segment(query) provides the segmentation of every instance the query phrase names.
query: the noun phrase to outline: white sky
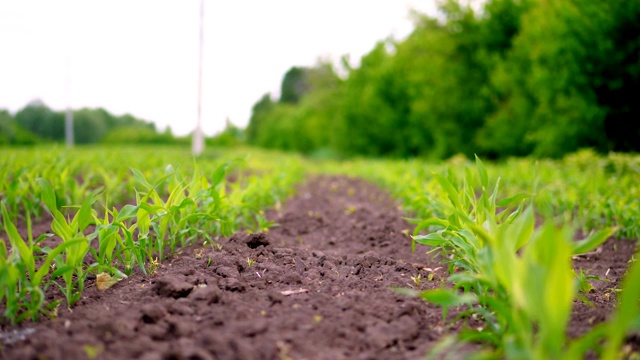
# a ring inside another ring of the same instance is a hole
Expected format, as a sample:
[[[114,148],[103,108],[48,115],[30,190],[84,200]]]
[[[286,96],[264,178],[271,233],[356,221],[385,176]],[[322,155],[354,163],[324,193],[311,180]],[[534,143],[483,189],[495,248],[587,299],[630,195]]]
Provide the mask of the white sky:
[[[0,106],[14,113],[36,97],[55,110],[63,110],[69,101],[73,107],[102,107],[116,115],[127,113],[156,123],[160,130],[169,124],[176,135],[184,135],[191,131],[197,119],[198,40],[200,0],[158,0],[0,0]],[[203,92],[202,120],[205,134],[212,135],[222,129],[228,117],[235,125],[246,126],[254,103],[267,91],[277,96],[283,75],[292,66],[312,66],[320,56],[339,62],[340,56],[349,53],[354,64],[379,41],[391,36],[399,40],[411,32],[412,24],[408,17],[409,9],[435,14],[435,0],[270,0],[207,0],[205,4]]]

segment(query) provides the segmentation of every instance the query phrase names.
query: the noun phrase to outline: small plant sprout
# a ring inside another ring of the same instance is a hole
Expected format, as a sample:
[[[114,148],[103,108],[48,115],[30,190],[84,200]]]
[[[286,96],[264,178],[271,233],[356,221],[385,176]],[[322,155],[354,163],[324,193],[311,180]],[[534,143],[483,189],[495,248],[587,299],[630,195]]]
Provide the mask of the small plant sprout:
[[[158,258],[154,258],[148,263],[147,268],[148,273],[153,275],[157,275],[157,270],[160,265]]]
[[[255,262],[255,258],[252,258],[248,257],[247,260],[247,264],[250,268],[251,267],[253,266]]]
[[[194,249],[194,255],[196,259],[201,259],[204,253],[204,249]]]
[[[416,276],[411,276],[411,278],[416,286],[419,287],[420,287],[421,280],[422,278],[420,273]]]
[[[608,282],[610,281],[608,279],[604,279],[598,276],[592,275],[588,275],[588,271],[584,271],[581,268],[576,274],[577,284],[578,282],[578,288],[580,293],[588,293],[593,291],[594,289],[593,285],[588,280],[594,280]]]
[[[208,240],[203,243],[203,246],[210,245],[213,250],[216,251],[221,251],[222,249],[222,245],[213,240]]]

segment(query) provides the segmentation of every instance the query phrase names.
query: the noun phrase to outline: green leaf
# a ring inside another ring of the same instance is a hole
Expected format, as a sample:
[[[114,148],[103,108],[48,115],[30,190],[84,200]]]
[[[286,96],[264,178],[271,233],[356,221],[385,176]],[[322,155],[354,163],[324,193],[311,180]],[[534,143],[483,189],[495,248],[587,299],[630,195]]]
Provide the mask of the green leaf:
[[[26,266],[30,276],[32,277],[35,271],[35,263],[32,251],[27,245],[25,241],[23,240],[13,222],[11,222],[9,214],[4,204],[5,203],[0,203],[1,207],[4,225],[5,230],[8,236],[13,249],[18,251],[24,265]]]
[[[53,249],[49,251],[47,249],[47,256],[44,262],[40,266],[34,277],[32,283],[36,284],[40,284],[44,276],[49,272],[51,263],[65,250],[69,247],[77,245],[86,241],[87,240],[81,239],[73,240],[66,242],[60,244]]]
[[[54,191],[50,185],[48,181],[42,178],[37,178],[36,181],[42,190],[41,195],[42,200],[48,208],[49,212],[53,214],[58,211],[56,200],[56,196]]]
[[[432,218],[420,221],[416,227],[413,232],[414,235],[418,235],[420,231],[431,226],[441,226],[445,228],[449,226],[449,222],[445,220],[436,218]]]
[[[432,174],[436,180],[440,185],[446,192],[450,200],[454,206],[458,209],[462,208],[459,198],[458,192],[451,182],[441,175],[439,174]]]
[[[153,187],[146,179],[144,175],[139,170],[132,168],[130,169],[134,176],[135,181],[137,182],[144,187],[145,190],[149,191],[154,188]]]
[[[93,221],[92,210],[92,206],[96,199],[97,191],[94,191],[82,204],[79,210],[74,217],[74,221],[76,221],[80,232],[84,232],[84,231]]]
[[[65,265],[58,268],[52,273],[51,278],[52,279],[56,279],[56,278],[66,274],[74,271],[75,267],[70,265]]]
[[[518,194],[511,197],[506,198],[502,199],[496,203],[498,206],[503,207],[509,206],[513,204],[520,203],[521,201],[530,197],[530,195],[526,194]]]
[[[603,243],[610,237],[616,233],[618,229],[617,227],[609,227],[596,232],[592,234],[586,238],[582,240],[572,243],[572,251],[574,255],[589,252]]]
[[[425,235],[422,235],[412,236],[412,239],[421,244],[432,246],[440,246],[445,243],[449,241],[448,240],[444,238],[440,232],[436,232]]]
[[[219,184],[221,183],[225,176],[229,167],[229,162],[225,162],[215,170],[213,175],[212,178],[211,187],[214,188]]]
[[[118,231],[118,227],[112,225],[105,229],[101,229],[99,239],[99,251],[98,256],[102,262],[111,260],[113,251],[117,243],[117,239],[120,235]]]
[[[138,206],[128,204],[124,206],[120,209],[120,210],[114,221],[115,222],[119,223],[133,218],[137,216]]]
[[[490,194],[489,203],[490,203],[492,207],[491,209],[494,213],[495,211],[495,209],[496,199],[499,191],[501,178],[499,177],[498,177],[495,184],[494,189],[491,195]]]
[[[446,289],[437,289],[435,290],[431,290],[425,291],[420,294],[420,297],[427,301],[440,306],[445,307],[451,307],[460,305],[473,303],[477,301],[477,295],[470,293],[460,293],[454,290]]]
[[[488,188],[488,177],[487,172],[482,162],[479,157],[475,154],[476,165],[478,172],[480,176],[481,183],[484,188]]]
[[[413,297],[417,297],[421,295],[421,292],[416,290],[405,288],[398,288],[392,287],[391,290],[401,295]]]
[[[507,234],[510,238],[507,240],[513,240],[514,241],[512,250],[518,250],[527,243],[530,239],[535,229],[535,219],[533,209],[533,207],[529,207],[509,226]]]

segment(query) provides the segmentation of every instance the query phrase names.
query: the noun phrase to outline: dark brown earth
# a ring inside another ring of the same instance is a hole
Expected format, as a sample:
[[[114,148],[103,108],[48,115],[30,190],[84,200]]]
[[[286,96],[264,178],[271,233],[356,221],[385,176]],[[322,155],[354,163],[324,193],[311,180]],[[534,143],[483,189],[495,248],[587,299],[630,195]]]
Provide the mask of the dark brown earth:
[[[280,225],[267,233],[250,234],[239,233],[228,239],[220,239],[221,249],[194,247],[186,249],[161,265],[154,276],[135,275],[102,292],[90,283],[81,301],[71,311],[61,308],[56,319],[0,329],[0,358],[9,359],[396,359],[421,359],[447,330],[442,323],[442,310],[418,299],[403,296],[391,291],[391,287],[435,288],[445,280],[446,274],[436,260],[426,255],[424,246],[411,254],[409,236],[411,226],[403,220],[398,206],[380,189],[364,181],[341,177],[317,176],[300,188],[297,196],[286,203],[280,211],[272,210],[266,215]],[[612,282],[593,282],[597,289],[589,295],[594,307],[578,304],[569,331],[573,336],[581,334],[608,316],[615,304],[615,292],[634,247],[633,242],[609,240],[597,253],[576,260],[576,265]],[[418,287],[413,279],[418,276],[422,279]]]

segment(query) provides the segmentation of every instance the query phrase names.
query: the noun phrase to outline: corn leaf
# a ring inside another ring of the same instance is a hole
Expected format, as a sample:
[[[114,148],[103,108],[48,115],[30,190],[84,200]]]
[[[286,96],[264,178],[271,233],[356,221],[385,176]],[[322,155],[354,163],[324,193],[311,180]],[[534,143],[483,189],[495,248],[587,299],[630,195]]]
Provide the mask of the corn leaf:
[[[484,188],[488,188],[488,175],[485,166],[477,155],[475,156],[477,171],[478,169],[478,173],[480,176],[481,183]]]
[[[211,182],[211,187],[214,188],[221,183],[225,176],[229,167],[229,162],[226,162],[220,166],[214,171]]]
[[[470,293],[460,293],[454,290],[446,289],[437,289],[435,290],[431,290],[425,291],[420,294],[420,297],[425,300],[434,304],[444,307],[451,307],[460,305],[473,303],[477,301],[477,295]]]
[[[580,254],[588,252],[594,249],[599,246],[616,233],[618,229],[617,227],[610,227],[598,231],[592,234],[583,240],[577,241],[572,244],[572,248],[573,254]]]
[[[48,181],[42,178],[37,178],[36,181],[41,189],[41,196],[42,200],[52,214],[58,210],[56,202],[56,195]]]
[[[4,227],[7,234],[10,242],[14,250],[12,251],[17,251],[24,265],[26,266],[29,273],[30,277],[33,277],[35,270],[35,263],[32,251],[26,243],[19,234],[18,230],[10,219],[9,215],[4,203],[0,203],[3,217]]]

